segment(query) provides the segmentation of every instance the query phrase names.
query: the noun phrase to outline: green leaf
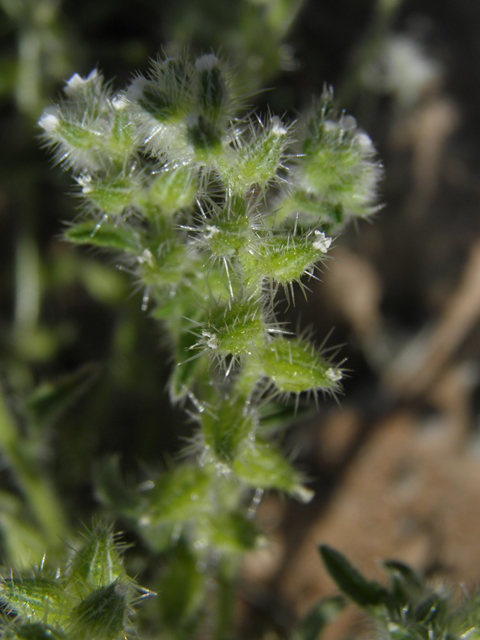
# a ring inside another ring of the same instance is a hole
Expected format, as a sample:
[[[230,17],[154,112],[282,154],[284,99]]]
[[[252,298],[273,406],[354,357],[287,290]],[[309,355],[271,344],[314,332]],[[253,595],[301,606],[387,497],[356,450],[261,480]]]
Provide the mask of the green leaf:
[[[88,389],[95,379],[98,373],[98,367],[94,364],[88,364],[79,369],[74,373],[65,375],[52,382],[46,382],[37,387],[26,401],[25,407],[30,418],[37,424],[41,425],[47,422],[52,422],[59,418],[63,412],[67,410]]]
[[[307,403],[297,405],[291,404],[283,404],[273,401],[259,406],[259,418],[262,434],[274,433],[291,425],[299,423],[302,419],[307,419],[315,415],[315,406]]]
[[[120,461],[118,456],[110,456],[100,462],[97,468],[95,482],[97,494],[102,501],[113,509],[113,511],[127,517],[136,519],[142,502],[140,496],[127,488],[121,477],[120,470]]]
[[[141,252],[138,238],[134,230],[126,225],[118,224],[115,225],[107,221],[99,223],[93,219],[88,221],[80,222],[68,227],[64,233],[64,237],[71,242],[78,244],[88,244],[100,247],[108,247],[114,249],[122,250],[131,253],[137,253]]]
[[[117,176],[112,178],[103,177],[98,179],[83,180],[78,178],[79,183],[83,186],[82,195],[105,213],[114,216],[119,216],[126,207],[131,204],[134,197],[140,186],[138,176],[130,175],[127,177],[121,177]]]
[[[205,529],[205,533],[212,545],[222,552],[228,555],[242,554],[255,548],[257,537],[257,530],[252,520],[247,518],[243,514],[234,512],[220,513],[217,512],[208,519]]]
[[[171,521],[152,522],[147,515],[144,518],[139,520],[137,524],[137,530],[147,547],[156,554],[162,554],[172,549],[175,544],[178,537],[183,532],[183,526]]]
[[[433,620],[437,621],[441,620],[442,616],[446,611],[446,601],[437,593],[430,593],[416,606],[412,612],[412,617],[418,622],[424,625],[430,624]]]
[[[85,587],[89,591],[94,587],[102,587],[112,585],[125,575],[121,553],[124,547],[117,539],[113,532],[112,527],[97,520],[90,532],[86,533],[84,544],[75,552],[68,566],[68,576],[72,582]]]
[[[357,604],[362,607],[378,606],[385,603],[389,596],[388,591],[379,583],[373,580],[366,579],[348,560],[342,553],[325,544],[319,545],[319,552],[327,570],[340,589]]]
[[[80,269],[78,275],[79,280],[90,296],[99,302],[103,305],[114,305],[125,300],[125,279],[123,274],[118,270],[111,269],[111,266],[104,264],[97,260],[93,259],[88,260],[83,257]]]
[[[161,595],[159,602],[162,626],[166,626],[174,638],[194,637],[193,631],[200,616],[204,605],[206,592],[207,573],[199,568],[198,557],[189,548],[181,540],[169,556],[167,565],[159,583],[156,588]]]
[[[313,496],[313,492],[303,486],[301,477],[282,453],[273,447],[270,443],[262,442],[257,439],[255,443],[248,442],[239,453],[234,462],[234,471],[245,483],[255,488],[272,489],[288,492],[304,502],[308,502]]]
[[[15,576],[3,579],[0,588],[0,601],[17,614],[32,622],[46,622],[49,617],[57,619],[64,614],[68,601],[64,586],[59,580],[41,575],[35,575],[31,577]]]
[[[211,478],[204,468],[194,466],[190,464],[182,464],[163,474],[158,480],[149,495],[150,499],[150,516],[152,522],[171,521],[182,523],[201,516],[211,509]]]
[[[228,147],[216,163],[216,167],[228,190],[238,194],[243,194],[247,188],[254,184],[258,187],[264,188],[270,180],[274,180],[285,159],[286,148],[290,142],[287,129],[278,117],[274,116],[266,123],[249,123],[248,136],[246,140],[237,140],[234,148]]]
[[[415,588],[416,589],[424,589],[424,585],[423,582],[415,570],[406,564],[397,560],[387,560],[382,563],[391,576],[399,577],[405,584]]]
[[[22,499],[14,494],[0,491],[0,536],[2,548],[2,557],[4,562],[19,569],[39,565],[45,552],[45,537],[28,515],[28,508]]]
[[[390,598],[386,604],[391,612],[400,611],[407,605],[411,605],[412,602],[417,602],[426,592],[426,587],[422,580],[412,568],[402,562],[395,560],[388,560],[382,564],[391,576]]]
[[[123,632],[128,610],[128,606],[125,594],[126,588],[121,584],[115,582],[106,586],[97,588],[82,600],[72,612],[71,621],[74,632],[74,637],[90,640],[94,639],[109,640],[125,637]]]
[[[189,331],[184,330],[179,336],[175,349],[176,361],[176,366],[174,366],[171,374],[169,383],[170,387],[170,396],[174,402],[184,398],[192,388],[194,384],[199,372],[205,370],[205,359],[198,354],[198,358],[193,348],[197,341],[197,336]],[[182,319],[178,321],[184,324],[186,322]]]
[[[283,284],[300,281],[303,276],[313,274],[316,263],[323,259],[325,252],[315,240],[315,236],[307,233],[303,236],[297,236],[286,234],[272,236],[263,240],[258,246],[255,252],[250,252],[247,246],[240,254],[245,280],[251,287],[261,277]]]
[[[180,210],[188,208],[194,204],[197,193],[198,184],[198,180],[191,168],[181,166],[171,170],[163,170],[155,173],[153,178],[147,189],[139,198],[139,204],[144,207],[147,214],[151,213],[157,215],[159,209],[164,214],[172,216]]]
[[[204,412],[200,418],[200,422],[205,441],[205,445],[209,447],[218,460],[225,462],[231,462],[236,456],[238,447],[250,436],[255,432],[258,420],[256,411],[249,409],[244,396],[240,395],[236,397],[227,396],[218,400],[215,412]]]
[[[256,299],[245,299],[216,305],[211,309],[204,324],[201,329],[201,334],[199,342],[208,352],[224,356],[231,354],[237,355],[244,354],[251,354],[265,339],[266,326],[261,307]]]
[[[301,338],[295,338],[291,339],[281,336],[273,339],[258,350],[258,360],[263,369],[265,375],[271,378],[278,390],[285,393],[300,393],[304,391],[323,390],[334,394],[340,390],[341,371],[322,357],[312,344]]]

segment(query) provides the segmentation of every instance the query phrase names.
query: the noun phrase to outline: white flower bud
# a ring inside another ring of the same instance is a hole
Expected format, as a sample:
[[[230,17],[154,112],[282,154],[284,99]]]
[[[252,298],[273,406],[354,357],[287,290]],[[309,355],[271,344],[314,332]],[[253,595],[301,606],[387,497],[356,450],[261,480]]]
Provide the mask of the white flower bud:
[[[336,382],[341,381],[343,377],[341,372],[337,369],[330,367],[325,373],[325,374],[332,382]]]
[[[86,78],[82,78],[78,73],[73,74],[66,84],[64,88],[64,93],[69,96],[74,95],[79,89],[83,89],[88,82],[97,78],[99,74],[97,69],[93,69],[90,73]]]
[[[219,66],[219,59],[213,54],[206,54],[197,59],[195,65],[196,70],[200,71],[207,70],[209,71],[215,67]]]
[[[142,76],[137,76],[132,82],[128,88],[126,94],[126,99],[131,102],[135,102],[142,96],[144,88],[148,84],[148,80]]]
[[[287,134],[287,130],[278,116],[273,116],[271,122],[271,131],[274,135],[279,137],[284,136]]]
[[[126,107],[128,103],[127,99],[126,99],[125,95],[121,94],[117,94],[112,100],[112,105],[114,109],[118,111]]]
[[[58,116],[59,112],[57,107],[47,107],[43,112],[38,122],[39,126],[43,128],[47,133],[49,133],[55,130],[59,124],[60,121]]]
[[[316,249],[326,253],[330,247],[332,243],[332,238],[325,235],[326,234],[315,229],[315,239],[313,245]]]
[[[92,175],[87,172],[82,172],[76,179],[78,184],[82,187],[82,193],[86,194],[92,191]]]

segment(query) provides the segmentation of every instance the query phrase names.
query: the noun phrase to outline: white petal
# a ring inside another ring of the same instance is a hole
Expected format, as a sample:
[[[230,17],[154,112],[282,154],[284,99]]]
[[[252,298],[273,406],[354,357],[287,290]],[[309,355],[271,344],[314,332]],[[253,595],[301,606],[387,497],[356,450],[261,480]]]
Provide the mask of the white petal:
[[[314,248],[323,252],[323,254],[327,252],[331,245],[333,240],[331,237],[327,237],[324,233],[317,230],[315,230],[315,239],[313,244]]]
[[[202,56],[196,60],[195,66],[198,71],[209,70],[213,69],[215,67],[219,66],[219,59],[213,54],[207,54]]]
[[[58,110],[56,107],[47,107],[43,112],[38,122],[39,126],[43,128],[46,132],[50,132],[56,129],[59,123]]]

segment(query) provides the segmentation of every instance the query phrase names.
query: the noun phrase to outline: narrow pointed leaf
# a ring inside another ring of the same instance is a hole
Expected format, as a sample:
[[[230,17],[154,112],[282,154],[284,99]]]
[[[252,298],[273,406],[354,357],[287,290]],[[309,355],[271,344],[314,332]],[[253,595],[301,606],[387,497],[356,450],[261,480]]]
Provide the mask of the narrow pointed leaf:
[[[65,411],[86,391],[93,382],[98,372],[98,367],[93,364],[87,364],[71,374],[65,375],[52,382],[46,382],[37,387],[26,401],[26,408],[29,415],[35,423],[42,424],[56,420]]]
[[[389,597],[388,591],[379,583],[373,580],[366,579],[348,560],[342,553],[327,545],[324,544],[319,546],[319,552],[327,570],[336,583],[339,588],[356,603],[362,607],[378,606],[384,603]]]

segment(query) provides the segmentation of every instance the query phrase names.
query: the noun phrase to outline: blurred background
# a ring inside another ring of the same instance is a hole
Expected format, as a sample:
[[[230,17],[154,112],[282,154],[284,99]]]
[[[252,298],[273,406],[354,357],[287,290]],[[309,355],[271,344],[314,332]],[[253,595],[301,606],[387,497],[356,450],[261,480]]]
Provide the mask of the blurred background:
[[[114,256],[79,250],[61,241],[62,228],[79,214],[71,183],[40,147],[36,122],[43,108],[54,102],[64,83],[75,71],[84,76],[97,66],[121,88],[160,51],[169,52],[188,46],[193,53],[218,52],[237,70],[251,106],[293,119],[330,83],[341,106],[354,115],[373,140],[386,170],[379,197],[383,207],[373,220],[357,222],[339,238],[319,282],[311,280],[308,302],[297,296],[297,306],[287,314],[299,327],[312,327],[319,345],[334,327],[327,344],[340,347],[338,356],[350,371],[342,398],[321,402],[317,413],[298,420],[287,432],[285,444],[311,479],[317,496],[307,507],[267,494],[257,515],[272,544],[245,559],[238,615],[245,637],[256,637],[265,624],[283,630],[316,599],[334,590],[318,559],[317,543],[334,544],[369,575],[382,579],[380,560],[393,557],[406,561],[439,582],[471,588],[480,580],[480,155],[480,4],[472,0],[71,0],[0,0],[0,381],[4,401],[17,420],[31,456],[52,474],[73,527],[99,509],[92,481],[93,462],[110,453],[119,454],[124,475],[138,479],[173,456],[190,428],[180,410],[171,407],[165,387],[168,376],[168,345],[158,326],[141,311],[141,293],[116,265]],[[3,556],[12,561],[21,555],[11,536],[23,517],[5,455],[0,458],[0,537]],[[329,634],[338,638],[362,628],[357,614],[349,611]],[[0,420],[0,448],[8,448]]]

